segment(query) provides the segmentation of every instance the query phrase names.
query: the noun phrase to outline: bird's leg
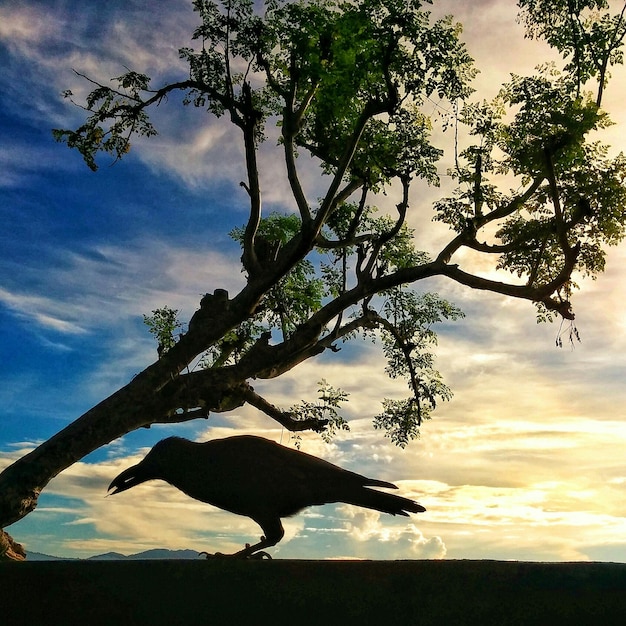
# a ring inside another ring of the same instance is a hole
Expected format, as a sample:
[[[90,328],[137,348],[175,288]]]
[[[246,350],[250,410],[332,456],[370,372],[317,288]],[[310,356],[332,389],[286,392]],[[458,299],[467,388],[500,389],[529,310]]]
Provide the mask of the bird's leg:
[[[284,536],[284,530],[281,522],[280,517],[264,517],[260,517],[252,518],[257,522],[264,532],[264,536],[261,536],[260,541],[254,545],[246,544],[245,548],[233,554],[233,557],[249,559],[261,559],[265,558],[272,559],[267,552],[261,551],[265,548],[276,545]]]

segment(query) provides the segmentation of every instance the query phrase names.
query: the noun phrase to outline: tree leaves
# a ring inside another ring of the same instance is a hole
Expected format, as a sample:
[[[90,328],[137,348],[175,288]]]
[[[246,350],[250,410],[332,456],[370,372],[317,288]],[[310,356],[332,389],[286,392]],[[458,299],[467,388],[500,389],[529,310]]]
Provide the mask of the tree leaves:
[[[131,136],[156,134],[146,112],[176,90],[183,92],[183,102],[225,117],[242,131],[247,179],[242,185],[251,200],[248,223],[230,234],[241,244],[246,286],[231,302],[224,292],[215,311],[206,297],[184,340],[166,349],[183,353],[175,368],[202,355],[202,364],[215,375],[228,367],[228,377],[274,377],[307,359],[359,335],[380,336],[389,376],[406,378],[411,394],[407,400],[387,400],[374,422],[402,446],[418,434],[420,424],[450,392],[434,367],[435,325],[461,318],[461,311],[435,294],[419,294],[405,285],[430,276],[446,276],[466,285],[536,302],[541,320],[556,314],[572,319],[569,299],[576,284],[572,273],[594,276],[604,268],[604,246],[617,244],[626,234],[626,157],[609,158],[604,145],[587,141],[590,134],[611,124],[601,105],[611,65],[622,62],[623,14],[611,15],[605,0],[520,0],[521,18],[530,37],[542,37],[565,56],[566,66],[541,65],[532,76],[513,76],[491,102],[471,102],[474,64],[461,38],[461,26],[450,17],[433,21],[419,0],[304,0],[300,2],[267,1],[263,8],[251,0],[194,0],[200,23],[180,55],[189,67],[189,77],[154,90],[147,75],[130,69],[107,86],[96,82],[86,101],[87,121],[77,130],[54,130],[54,138],[78,149],[93,170],[99,150],[120,158],[129,150]],[[415,248],[411,186],[416,179],[437,186],[442,150],[432,142],[432,105],[449,113],[445,125],[455,126],[454,166],[448,171],[458,188],[434,204],[435,218],[451,227],[452,239],[434,256]],[[296,213],[265,213],[256,154],[270,122],[277,124]],[[307,197],[299,178],[299,155],[308,152],[330,179],[325,193],[315,205]],[[491,258],[491,267],[514,275],[510,283],[488,279],[461,268],[452,259],[463,248]],[[257,397],[254,404],[282,423],[293,424],[299,410],[314,415],[318,404],[303,404],[291,417]],[[371,197],[381,193],[400,194],[394,210],[379,212]],[[459,126],[465,126],[467,145],[459,145]],[[343,424],[332,416],[327,434]],[[595,86],[595,94],[584,92],[588,84]]]
[[[519,0],[520,20],[525,24],[528,36],[543,38],[561,53],[565,59],[570,59],[564,69],[575,79],[577,87],[576,93],[580,94],[581,87],[592,78],[597,79],[599,87],[596,105],[600,105],[605,84],[609,77],[608,66],[623,63],[623,41],[626,34],[625,5],[620,13],[612,15],[603,11],[611,8],[608,0],[580,0],[564,2],[560,0]]]
[[[458,27],[447,18],[431,26],[419,2],[379,2],[375,0],[362,0],[357,3],[331,2],[288,3],[270,15],[269,26],[279,47],[265,63],[274,89],[286,98],[288,106],[299,112],[297,143],[322,159],[327,172],[335,172],[346,148],[357,134],[364,133],[350,166],[350,174],[372,186],[387,185],[394,176],[418,176],[436,182],[434,163],[441,153],[429,144],[429,122],[417,107],[433,92],[448,98],[462,97],[469,92],[467,85],[473,74],[472,61],[458,37]]]
[[[451,172],[460,184],[453,195],[435,203],[436,219],[448,223],[458,234],[457,242],[497,258],[496,268],[506,270],[523,279],[530,288],[555,283],[554,293],[564,308],[577,284],[569,278],[562,280],[564,266],[587,276],[596,276],[604,267],[604,244],[614,245],[624,237],[624,202],[625,182],[624,157],[607,158],[607,147],[598,142],[588,143],[586,136],[611,124],[607,114],[599,108],[591,94],[578,91],[575,78],[559,71],[551,64],[538,67],[535,75],[527,77],[513,75],[492,103],[464,106],[458,120],[469,125],[478,142],[460,152],[455,169]],[[515,175],[522,184],[530,185],[528,191],[504,193],[492,182],[502,175]],[[492,226],[489,242],[479,242],[479,232],[488,225]],[[550,319],[542,301],[538,297],[538,319]]]
[[[174,346],[176,342],[174,335],[175,330],[183,326],[178,319],[179,310],[174,310],[166,306],[152,311],[152,316],[143,315],[143,320],[150,332],[156,339],[158,343],[157,351],[160,358]]]
[[[433,326],[444,321],[453,321],[465,316],[460,309],[433,293],[420,294],[403,288],[395,288],[388,293],[378,320],[383,342],[383,350],[388,362],[386,373],[393,378],[401,377],[406,379],[412,396],[404,400],[384,399],[383,404],[384,411],[373,419],[375,428],[384,429],[393,442],[402,447],[419,435],[419,428],[423,420],[429,419],[439,400],[448,400],[452,395],[451,390],[442,381],[441,375],[434,367],[435,356],[433,351],[437,344],[437,335]]]
[[[82,126],[76,130],[55,129],[51,132],[56,141],[64,142],[71,148],[76,148],[82,156],[89,168],[95,172],[98,168],[95,158],[97,153],[101,151],[114,156],[117,160],[130,151],[130,139],[133,134],[148,137],[156,135],[156,130],[149,120],[140,96],[142,91],[148,90],[150,80],[148,76],[132,71],[112,79],[119,85],[116,89],[90,81],[98,86],[86,97],[85,111],[93,112]],[[72,101],[73,93],[67,89],[62,95]]]
[[[320,422],[325,422],[324,428],[321,432],[321,436],[324,441],[330,442],[339,430],[349,431],[350,427],[346,420],[340,415],[339,410],[342,404],[348,401],[348,393],[340,389],[335,388],[323,379],[318,382],[318,402],[314,402],[302,401],[298,404],[291,406],[290,411],[296,420],[314,419]],[[297,446],[299,447],[297,437],[295,437]]]

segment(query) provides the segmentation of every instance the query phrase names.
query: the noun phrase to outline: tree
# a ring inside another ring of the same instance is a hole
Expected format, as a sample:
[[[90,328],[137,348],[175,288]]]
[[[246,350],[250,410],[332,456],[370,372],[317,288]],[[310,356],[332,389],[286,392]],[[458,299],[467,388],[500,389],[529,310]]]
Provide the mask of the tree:
[[[611,64],[620,63],[625,29],[623,13],[612,17],[604,0],[555,1],[520,0],[521,15],[530,36],[542,37],[563,54],[566,64],[562,71],[548,64],[529,77],[513,76],[492,103],[471,101],[474,64],[460,38],[461,27],[450,17],[433,22],[419,0],[313,0],[298,2],[268,0],[260,13],[251,0],[194,0],[201,21],[192,38],[198,45],[179,50],[189,67],[189,76],[153,90],[147,75],[131,70],[118,77],[114,88],[89,79],[94,87],[83,106],[87,120],[77,130],[55,129],[54,137],[79,151],[90,168],[96,171],[99,151],[120,159],[130,150],[132,136],[156,134],[147,113],[179,91],[186,105],[202,108],[237,127],[244,145],[246,180],[241,182],[249,201],[249,221],[231,234],[241,245],[246,284],[236,296],[218,288],[203,296],[185,331],[174,337],[179,322],[171,309],[156,310],[146,320],[159,342],[159,358],[123,387],[0,474],[0,527],[17,521],[35,508],[39,493],[54,476],[90,452],[132,430],[158,423],[179,423],[250,404],[291,431],[314,430],[327,437],[345,425],[338,410],[346,395],[322,381],[319,402],[304,402],[289,408],[276,407],[254,390],[251,380],[276,378],[305,361],[359,337],[380,337],[389,375],[406,377],[411,395],[403,401],[386,399],[374,423],[402,447],[419,434],[420,424],[450,392],[434,367],[435,324],[462,316],[459,309],[436,294],[413,290],[418,281],[437,275],[472,288],[535,302],[540,319],[575,319],[570,302],[575,276],[596,275],[604,266],[603,246],[616,244],[624,237],[626,158],[608,156],[607,148],[588,136],[611,123],[601,106]],[[424,113],[434,100],[445,124],[467,129],[467,146],[454,145],[456,192],[434,204],[434,218],[450,227],[450,241],[434,254],[416,249],[409,224],[411,184],[418,180],[437,185],[437,162],[442,153],[430,137],[434,121]],[[293,200],[291,213],[264,214],[257,158],[271,124],[280,128],[279,144]],[[313,205],[302,190],[298,156],[306,152],[316,160],[327,184],[324,195]],[[500,282],[459,267],[458,252],[469,249],[492,261],[492,266],[512,276]],[[374,203],[381,192],[398,198],[394,214],[377,211]],[[188,368],[200,359],[202,368]]]

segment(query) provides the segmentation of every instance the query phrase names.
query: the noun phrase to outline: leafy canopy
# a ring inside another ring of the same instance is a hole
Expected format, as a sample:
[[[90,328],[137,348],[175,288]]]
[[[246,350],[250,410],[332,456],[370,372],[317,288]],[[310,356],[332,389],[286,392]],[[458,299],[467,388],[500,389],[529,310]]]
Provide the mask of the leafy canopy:
[[[76,130],[54,130],[55,138],[79,150],[89,167],[95,171],[100,150],[120,160],[129,150],[132,135],[155,135],[147,110],[165,101],[170,92],[182,91],[184,104],[200,108],[239,127],[245,151],[246,180],[241,182],[250,204],[248,221],[230,234],[241,246],[246,286],[234,299],[221,291],[206,295],[179,343],[172,340],[175,317],[148,317],[153,334],[167,332],[161,367],[170,377],[169,387],[184,379],[185,393],[169,392],[177,398],[176,415],[194,417],[196,408],[226,410],[246,400],[294,431],[310,427],[328,434],[347,426],[336,410],[347,396],[322,380],[319,403],[304,402],[282,411],[256,394],[245,380],[276,377],[304,361],[358,336],[380,339],[389,376],[406,378],[411,395],[403,400],[385,399],[374,424],[401,446],[419,434],[419,425],[450,391],[433,365],[437,324],[462,318],[462,311],[436,294],[420,292],[411,286],[426,277],[443,276],[467,286],[536,302],[540,319],[573,318],[570,300],[576,275],[595,275],[604,269],[604,248],[624,238],[626,195],[626,160],[588,137],[611,123],[601,104],[612,66],[621,62],[625,25],[622,12],[613,16],[605,0],[519,0],[520,16],[529,37],[543,38],[564,56],[564,68],[544,64],[531,76],[513,76],[492,102],[473,100],[472,80],[477,71],[461,37],[462,28],[450,17],[434,21],[418,0],[337,0],[267,1],[262,8],[250,0],[194,0],[200,23],[192,37],[194,44],[179,51],[190,72],[180,80],[153,90],[149,76],[132,70],[113,80],[115,87],[96,83],[84,105],[88,119]],[[439,250],[418,251],[411,225],[416,223],[410,192],[416,181],[438,186],[438,162],[444,152],[430,136],[438,120],[430,112],[445,111],[445,127],[465,128],[468,142],[454,141],[455,165],[449,172],[457,188],[434,204],[432,218],[450,227],[450,241]],[[293,202],[281,213],[264,211],[258,171],[258,148],[269,137],[269,125],[276,125]],[[325,193],[314,203],[307,198],[300,179],[302,152],[315,158],[327,183]],[[488,279],[460,266],[457,260],[464,249],[481,255],[509,277],[502,281]],[[383,194],[397,197],[396,211],[380,211],[373,202]],[[183,375],[192,359],[200,359],[204,374]],[[212,384],[211,401],[203,387]]]

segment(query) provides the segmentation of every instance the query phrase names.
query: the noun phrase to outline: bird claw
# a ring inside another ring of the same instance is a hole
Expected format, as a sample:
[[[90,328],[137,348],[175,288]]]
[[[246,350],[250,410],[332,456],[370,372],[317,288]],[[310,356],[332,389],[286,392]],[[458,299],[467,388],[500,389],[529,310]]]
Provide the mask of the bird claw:
[[[222,553],[216,552],[218,553],[208,553],[207,551],[203,551],[198,553],[198,557],[204,555],[206,559],[223,558],[230,556],[231,555],[226,555]]]
[[[209,553],[206,551],[199,552],[198,556],[203,556],[207,559],[234,558],[238,558],[250,560],[273,560],[270,554],[264,551],[258,551],[247,555],[246,550],[250,548],[250,544],[245,544],[245,549],[239,552],[232,554],[224,554],[219,552],[213,553]]]

